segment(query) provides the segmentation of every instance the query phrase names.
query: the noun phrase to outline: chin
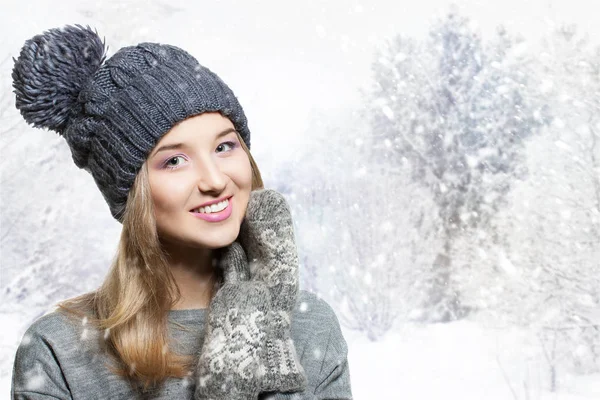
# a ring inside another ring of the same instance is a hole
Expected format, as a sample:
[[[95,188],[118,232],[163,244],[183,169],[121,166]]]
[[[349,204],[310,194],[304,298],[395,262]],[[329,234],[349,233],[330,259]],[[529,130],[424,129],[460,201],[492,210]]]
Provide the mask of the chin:
[[[210,240],[205,236],[197,239],[199,240],[196,243],[197,247],[201,247],[211,249],[217,249],[225,247],[231,245],[236,239],[239,233],[239,230],[234,231],[224,232],[217,235],[211,235]]]
[[[197,226],[187,226],[183,229],[176,229],[176,225],[169,226],[168,229],[161,230],[160,236],[167,242],[181,246],[191,248],[201,248],[214,250],[228,246],[234,242],[240,233],[241,222],[231,223],[224,225],[207,226],[197,230]],[[178,226],[185,225],[183,223]]]

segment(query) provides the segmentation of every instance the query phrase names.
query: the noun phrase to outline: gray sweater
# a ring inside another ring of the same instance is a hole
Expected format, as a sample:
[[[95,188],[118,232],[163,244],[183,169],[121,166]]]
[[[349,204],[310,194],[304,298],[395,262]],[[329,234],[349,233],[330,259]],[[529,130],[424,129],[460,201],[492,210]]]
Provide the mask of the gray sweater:
[[[17,350],[12,376],[11,397],[15,399],[47,400],[54,399],[71,399],[75,400],[106,399],[116,400],[123,399],[193,399],[195,380],[193,376],[180,379],[169,377],[159,389],[144,393],[138,392],[124,379],[111,373],[104,365],[107,355],[102,352],[98,344],[99,332],[83,324],[77,327],[58,311],[54,311],[39,318],[27,329]],[[347,344],[342,334],[337,316],[328,303],[309,292],[301,290],[292,317],[291,334],[308,382],[307,390],[301,393],[261,393],[259,400],[274,399],[352,399],[347,352]],[[170,343],[178,352],[197,356],[203,340],[203,327],[207,309],[169,310],[169,323]]]

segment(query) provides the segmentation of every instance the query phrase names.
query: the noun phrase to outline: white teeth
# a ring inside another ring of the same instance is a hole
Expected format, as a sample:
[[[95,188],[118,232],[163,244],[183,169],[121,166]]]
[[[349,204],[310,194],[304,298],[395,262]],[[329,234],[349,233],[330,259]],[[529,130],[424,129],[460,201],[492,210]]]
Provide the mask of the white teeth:
[[[200,209],[195,210],[195,212],[203,213],[207,213],[207,214],[221,211],[225,209],[228,205],[229,203],[228,199],[227,199],[223,201],[209,206],[203,207],[198,208]]]

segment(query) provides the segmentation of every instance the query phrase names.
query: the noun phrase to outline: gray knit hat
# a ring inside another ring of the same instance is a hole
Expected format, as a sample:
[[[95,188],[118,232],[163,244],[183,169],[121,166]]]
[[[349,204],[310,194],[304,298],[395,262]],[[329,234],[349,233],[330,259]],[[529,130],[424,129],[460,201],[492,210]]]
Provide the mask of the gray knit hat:
[[[36,127],[54,130],[66,139],[76,165],[91,174],[108,204],[113,217],[121,223],[128,194],[138,172],[155,145],[173,126],[189,117],[206,112],[219,112],[230,119],[249,149],[250,134],[244,112],[235,95],[219,77],[179,47],[155,43],[143,43],[121,49],[105,62],[106,50],[104,42],[90,27],[77,25],[49,30],[26,41],[14,66],[12,75],[17,107],[26,121]]]

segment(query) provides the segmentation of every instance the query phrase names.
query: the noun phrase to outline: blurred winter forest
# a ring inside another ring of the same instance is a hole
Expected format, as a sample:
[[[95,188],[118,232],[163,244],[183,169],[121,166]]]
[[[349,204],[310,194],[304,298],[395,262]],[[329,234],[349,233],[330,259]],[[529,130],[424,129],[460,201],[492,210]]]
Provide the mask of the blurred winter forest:
[[[600,46],[576,25],[560,24],[543,36],[534,52],[528,39],[500,25],[493,34],[483,37],[469,16],[452,6],[430,24],[426,35],[396,33],[376,43],[377,52],[365,55],[371,67],[368,83],[356,89],[360,100],[355,105],[335,108],[315,107],[287,154],[262,168],[267,185],[283,193],[291,204],[295,218],[303,288],[317,293],[332,305],[344,329],[375,343],[408,325],[429,326],[471,321],[494,331],[524,330],[531,339],[532,352],[543,355],[541,386],[552,393],[560,389],[561,376],[600,374]],[[10,77],[12,58],[22,43],[4,43],[0,57],[0,169],[2,296],[0,313],[17,325],[13,340],[19,340],[24,329],[56,302],[96,288],[103,279],[116,248],[120,226],[112,220],[88,173],[75,169],[65,140],[50,132],[32,132],[15,110]],[[77,10],[105,27],[124,10],[114,6]],[[126,30],[142,22],[133,20],[126,26],[112,29],[108,42],[113,50],[132,42]],[[516,389],[526,383],[506,374],[505,382],[513,398],[529,398],[527,389]],[[9,370],[17,343],[6,341],[0,354],[3,371]],[[166,15],[178,11],[157,1],[143,10],[148,15]],[[274,149],[267,148],[256,158],[267,160]]]
[[[487,321],[496,327],[525,326],[536,335],[547,362],[549,391],[556,390],[556,365],[581,374],[600,371],[600,47],[593,46],[575,26],[561,26],[544,39],[542,52],[531,55],[522,44],[523,40],[500,26],[492,39],[484,42],[465,16],[452,11],[432,26],[427,37],[416,38],[397,35],[386,42],[372,61],[372,84],[364,93],[364,107],[337,116],[319,115],[310,130],[305,155],[282,172],[280,188],[293,199],[299,216],[305,285],[334,300],[344,325],[362,331],[370,340],[378,340],[398,322],[444,323],[465,318]],[[329,278],[323,280],[323,266],[328,266]]]

